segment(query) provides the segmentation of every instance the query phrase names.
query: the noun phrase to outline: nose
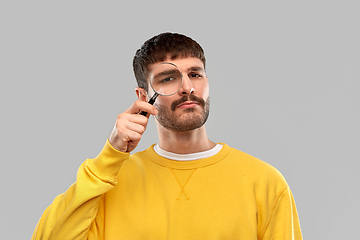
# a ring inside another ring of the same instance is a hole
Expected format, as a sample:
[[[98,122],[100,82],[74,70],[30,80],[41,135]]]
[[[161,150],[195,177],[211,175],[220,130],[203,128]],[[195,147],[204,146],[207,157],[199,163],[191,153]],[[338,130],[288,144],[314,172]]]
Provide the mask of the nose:
[[[181,88],[179,89],[179,93],[180,95],[191,94],[195,93],[195,90],[192,83],[190,79],[187,75],[183,74],[183,79]]]

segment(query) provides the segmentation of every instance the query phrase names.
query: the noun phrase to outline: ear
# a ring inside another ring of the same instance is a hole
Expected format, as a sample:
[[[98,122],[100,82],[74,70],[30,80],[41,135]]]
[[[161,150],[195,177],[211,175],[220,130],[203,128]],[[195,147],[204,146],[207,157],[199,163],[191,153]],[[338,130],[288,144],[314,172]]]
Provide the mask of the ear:
[[[138,99],[142,101],[148,102],[147,101],[147,94],[145,90],[145,89],[137,87],[136,87],[135,91]]]

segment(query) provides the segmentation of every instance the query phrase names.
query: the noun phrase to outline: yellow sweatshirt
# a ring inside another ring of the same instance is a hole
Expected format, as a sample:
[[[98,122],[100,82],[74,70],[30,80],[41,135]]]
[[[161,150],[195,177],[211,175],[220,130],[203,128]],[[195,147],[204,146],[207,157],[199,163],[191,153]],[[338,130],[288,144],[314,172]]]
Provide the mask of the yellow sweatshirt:
[[[76,182],[64,193],[56,197],[53,202],[44,212],[36,227],[32,237],[33,240],[71,240],[76,239],[105,240],[135,240],[140,239],[163,240],[215,240],[220,239],[271,240],[298,240],[302,239],[297,212],[292,194],[285,180],[277,170],[263,161],[223,144],[222,150],[214,156],[198,160],[180,162],[164,158],[155,153],[152,146],[146,150],[132,155],[117,151],[107,142],[100,154],[96,158],[86,160],[78,170]]]

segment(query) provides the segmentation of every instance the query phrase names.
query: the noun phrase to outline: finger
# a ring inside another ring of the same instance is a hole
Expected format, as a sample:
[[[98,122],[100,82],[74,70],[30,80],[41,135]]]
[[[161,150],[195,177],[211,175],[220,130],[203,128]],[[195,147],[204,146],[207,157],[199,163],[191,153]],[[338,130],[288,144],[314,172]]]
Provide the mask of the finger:
[[[140,140],[141,136],[145,131],[147,126],[148,120],[148,118],[135,114],[123,114],[119,115],[119,119],[116,123],[117,133],[122,141],[123,141],[127,142],[131,140],[134,141]]]
[[[135,132],[141,135],[145,132],[147,124],[147,123],[142,124],[129,121],[125,121],[117,126],[119,130],[121,130],[125,132],[129,131],[134,132]]]
[[[152,105],[148,103],[143,101],[137,100],[138,101],[134,102],[132,106],[125,111],[126,113],[137,114],[143,111],[148,113],[152,115],[156,115],[158,112],[156,108]]]
[[[148,118],[145,117],[141,115],[137,114],[122,113],[124,114],[120,114],[118,117],[116,124],[118,126],[124,125],[125,126],[131,123],[138,124],[144,127],[146,127],[148,123]]]
[[[138,129],[134,131],[132,126],[129,128],[123,125],[119,125],[121,126],[115,126],[115,129],[113,130],[117,131],[112,135],[111,139],[114,145],[118,146],[119,148],[119,150],[126,150],[126,146],[127,146],[129,142],[139,142],[142,136],[141,132],[144,130]]]
[[[127,131],[126,134],[123,133],[119,136],[123,142],[137,142],[141,140],[142,134],[141,134],[137,132],[131,131]]]

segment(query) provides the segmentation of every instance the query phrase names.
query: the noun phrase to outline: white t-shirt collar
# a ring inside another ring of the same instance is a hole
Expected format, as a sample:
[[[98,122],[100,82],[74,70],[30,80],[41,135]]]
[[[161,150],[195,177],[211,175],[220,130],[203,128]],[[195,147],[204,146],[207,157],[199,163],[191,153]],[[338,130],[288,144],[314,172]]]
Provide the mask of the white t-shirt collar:
[[[178,161],[189,161],[201,159],[210,157],[215,155],[219,152],[220,152],[223,146],[222,144],[215,144],[217,145],[213,148],[209,150],[201,152],[188,154],[178,154],[166,151],[160,148],[158,144],[154,145],[154,151],[159,155],[165,158]]]

